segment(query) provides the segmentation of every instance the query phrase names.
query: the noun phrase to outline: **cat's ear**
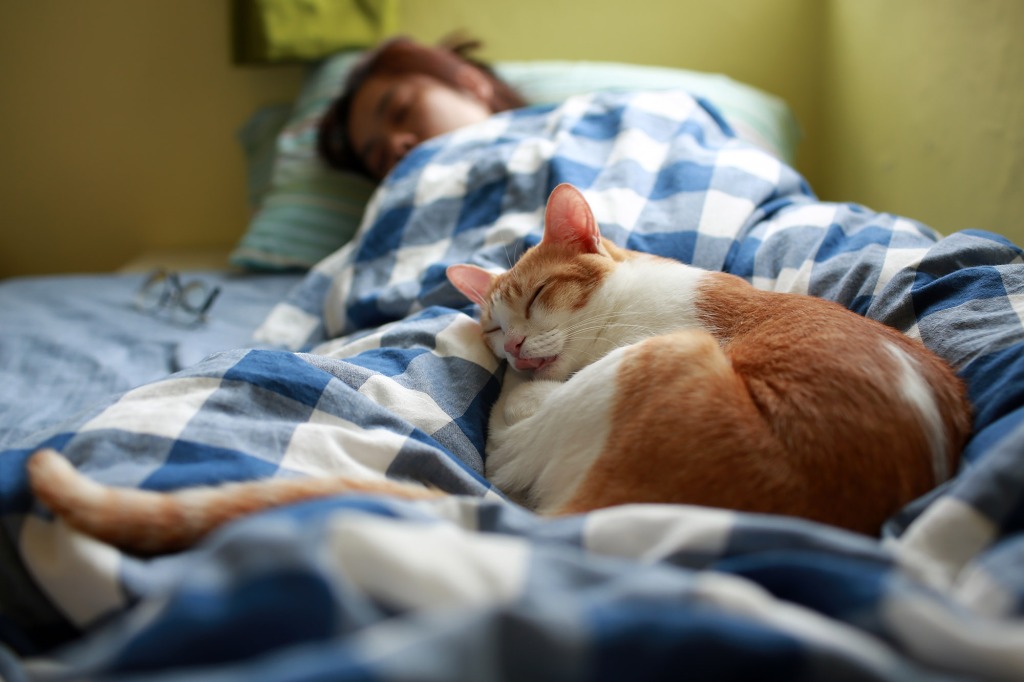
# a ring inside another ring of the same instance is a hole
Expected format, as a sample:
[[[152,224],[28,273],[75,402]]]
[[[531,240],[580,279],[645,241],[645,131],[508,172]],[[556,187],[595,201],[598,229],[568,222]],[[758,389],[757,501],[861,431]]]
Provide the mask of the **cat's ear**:
[[[599,228],[588,203],[580,191],[572,185],[563,183],[557,186],[552,192],[548,200],[545,213],[545,227],[543,240],[561,243],[578,249],[583,253],[603,253]]]
[[[479,305],[485,305],[486,296],[490,291],[496,276],[478,266],[467,264],[458,264],[447,267],[446,276],[453,285],[470,300]]]

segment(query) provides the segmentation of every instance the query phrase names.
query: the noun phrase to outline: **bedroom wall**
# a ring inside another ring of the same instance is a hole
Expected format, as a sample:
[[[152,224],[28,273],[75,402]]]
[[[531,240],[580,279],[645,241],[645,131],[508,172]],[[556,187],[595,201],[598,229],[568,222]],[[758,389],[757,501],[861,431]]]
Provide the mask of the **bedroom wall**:
[[[914,217],[946,233],[974,226],[1000,232],[1024,244],[1024,1],[1003,0],[831,0],[825,19],[825,78],[821,84],[820,137],[806,140],[822,149],[813,173],[813,183],[821,197],[857,200],[873,208]]]
[[[565,58],[632,61],[724,73],[786,98],[806,132],[797,163],[822,198],[862,202],[870,207],[916,217],[945,231],[974,226],[999,230],[1024,245],[1024,139],[1024,4],[1018,0],[736,0],[642,0],[627,4],[612,0],[520,0],[511,4],[472,0],[400,0],[401,30],[429,40],[462,26],[485,40],[491,59]],[[0,2],[0,141],[0,275],[113,269],[145,250],[200,247],[226,250],[242,233],[247,217],[242,159],[234,133],[256,106],[292,99],[302,80],[300,67],[246,68],[230,65],[227,0],[44,0]]]
[[[301,83],[301,67],[244,68],[231,65],[227,0],[33,0],[29,2],[0,1],[0,141],[0,277],[21,274],[115,269],[142,251],[181,247],[228,248],[241,234],[247,219],[243,161],[234,133],[259,105],[293,99]]]

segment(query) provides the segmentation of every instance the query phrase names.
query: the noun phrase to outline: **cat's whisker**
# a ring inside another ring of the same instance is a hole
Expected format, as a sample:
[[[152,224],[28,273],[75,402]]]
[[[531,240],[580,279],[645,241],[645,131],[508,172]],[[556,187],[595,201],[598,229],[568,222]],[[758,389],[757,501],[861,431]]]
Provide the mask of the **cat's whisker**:
[[[616,319],[624,317],[638,317],[635,311],[628,310],[624,311],[608,311],[601,313],[590,315],[579,320],[576,325],[591,322],[602,322]],[[569,328],[575,325],[569,324]]]
[[[562,327],[563,332],[570,334],[578,330],[584,329],[605,328],[612,326],[627,325],[631,323],[617,322],[610,320],[592,319],[584,320],[572,325],[567,325]]]
[[[595,325],[587,327],[582,327],[575,329],[566,331],[565,335],[567,339],[578,339],[580,334],[598,330],[608,330],[611,328],[636,330],[638,337],[645,337],[653,334],[653,329],[649,326],[636,324],[618,323],[614,323],[606,325]]]
[[[503,246],[507,263],[509,268],[511,268],[515,262],[514,258],[515,252],[514,250],[510,255],[509,249],[510,243],[506,242]]]
[[[646,325],[637,323],[625,322],[610,322],[604,323],[596,321],[589,325],[582,324],[572,327],[563,328],[563,331],[574,331],[590,329],[605,329],[610,327],[619,328],[634,328],[651,330],[655,329],[650,325]]]
[[[574,340],[581,341],[604,342],[613,347],[617,347],[621,344],[617,340],[601,336],[595,336],[591,337],[585,337]],[[596,359],[605,355],[609,351],[605,350],[603,351],[596,349],[591,351],[585,352],[579,349],[574,349],[573,353],[586,354]]]

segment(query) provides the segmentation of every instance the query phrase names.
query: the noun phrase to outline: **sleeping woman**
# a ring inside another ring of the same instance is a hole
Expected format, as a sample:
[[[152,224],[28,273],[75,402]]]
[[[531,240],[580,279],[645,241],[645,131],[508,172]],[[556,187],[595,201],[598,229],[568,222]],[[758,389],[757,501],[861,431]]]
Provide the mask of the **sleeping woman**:
[[[408,38],[395,38],[384,43],[366,55],[350,74],[342,94],[331,106],[322,120],[318,137],[318,152],[331,167],[358,171],[379,181],[416,145],[428,139],[486,119],[493,114],[527,105],[522,96],[500,78],[485,64],[468,56],[479,45],[475,41],[446,42],[437,47],[422,45]]]

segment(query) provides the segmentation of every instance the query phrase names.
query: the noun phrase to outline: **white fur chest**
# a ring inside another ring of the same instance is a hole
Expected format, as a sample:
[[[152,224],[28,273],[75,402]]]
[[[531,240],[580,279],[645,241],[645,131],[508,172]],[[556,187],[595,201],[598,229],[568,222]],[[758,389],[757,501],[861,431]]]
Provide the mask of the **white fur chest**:
[[[608,350],[634,343],[645,338],[699,325],[696,308],[699,284],[708,272],[661,258],[641,256],[621,264],[613,271],[591,303],[594,318],[608,320],[604,334],[611,342]]]
[[[512,372],[507,375],[502,394],[491,413],[487,453],[486,476],[504,493],[540,513],[552,512],[568,500],[586,475],[594,461],[604,449],[610,428],[608,416],[615,399],[615,377],[621,353],[615,352],[582,370],[568,382],[532,381]]]

